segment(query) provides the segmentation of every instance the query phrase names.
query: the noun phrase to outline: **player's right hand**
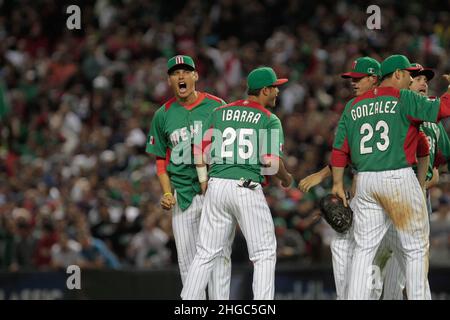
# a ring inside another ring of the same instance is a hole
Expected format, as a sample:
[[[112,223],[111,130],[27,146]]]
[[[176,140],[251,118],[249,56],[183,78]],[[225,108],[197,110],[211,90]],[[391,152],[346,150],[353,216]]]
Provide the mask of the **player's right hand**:
[[[299,189],[303,192],[308,192],[310,189],[311,188],[321,183],[322,181],[321,175],[318,173],[314,173],[302,179],[298,185],[298,189]]]
[[[333,187],[331,191],[331,194],[335,195],[342,199],[343,203],[345,207],[348,207],[348,202],[347,197],[345,193],[344,189],[342,185],[333,185]]]
[[[174,206],[176,202],[175,198],[172,194],[168,194],[164,196],[163,196],[160,203],[161,207],[165,210],[170,210]]]
[[[443,74],[443,76],[447,81],[450,85],[450,74]]]
[[[292,185],[293,179],[293,178],[291,174],[288,174],[285,178],[285,179],[281,181],[281,183],[282,187],[287,188],[288,188]]]

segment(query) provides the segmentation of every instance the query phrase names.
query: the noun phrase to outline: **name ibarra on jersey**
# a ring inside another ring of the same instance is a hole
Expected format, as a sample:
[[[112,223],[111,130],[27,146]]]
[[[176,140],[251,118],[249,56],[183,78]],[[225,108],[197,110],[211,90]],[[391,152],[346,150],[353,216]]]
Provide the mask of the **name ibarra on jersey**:
[[[395,109],[398,102],[398,101],[392,100],[386,101],[383,106],[383,101],[360,105],[354,109],[351,110],[351,116],[353,120],[377,114],[386,114],[388,113],[393,114],[397,113]]]
[[[222,113],[222,121],[232,121],[247,122],[257,124],[259,120],[261,117],[261,113],[256,113],[251,111],[247,112],[246,110],[243,111],[239,110],[235,110],[229,109]]]

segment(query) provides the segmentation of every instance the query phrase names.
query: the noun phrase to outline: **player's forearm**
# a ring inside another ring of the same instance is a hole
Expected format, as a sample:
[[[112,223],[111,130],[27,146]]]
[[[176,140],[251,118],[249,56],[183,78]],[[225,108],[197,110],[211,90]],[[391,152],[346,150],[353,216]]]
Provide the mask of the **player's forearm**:
[[[433,175],[431,180],[426,183],[426,185],[427,189],[428,189],[437,185],[439,181],[439,170],[437,168],[433,168]]]
[[[292,178],[291,174],[288,172],[284,164],[284,162],[282,158],[278,158],[278,171],[276,175],[276,177],[283,181],[287,182],[291,180]]]
[[[333,182],[333,186],[339,186],[343,187],[343,183],[344,173],[345,168],[343,167],[337,167],[333,166],[332,169]]]
[[[163,194],[170,193],[172,192],[171,183],[170,184],[170,179],[167,173],[163,173],[159,175],[158,176],[158,177],[162,191]]]
[[[425,186],[426,177],[429,165],[429,160],[430,160],[429,156],[425,156],[427,157],[422,157],[418,158],[417,172],[417,176],[419,183],[422,188],[426,187]]]
[[[324,168],[319,171],[319,175],[320,175],[322,181],[328,177],[332,176],[332,173],[329,165],[325,166]]]

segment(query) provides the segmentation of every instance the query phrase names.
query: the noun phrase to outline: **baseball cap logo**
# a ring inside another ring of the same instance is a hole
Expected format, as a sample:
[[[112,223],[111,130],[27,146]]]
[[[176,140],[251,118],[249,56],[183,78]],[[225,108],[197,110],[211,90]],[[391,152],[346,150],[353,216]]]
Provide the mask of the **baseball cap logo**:
[[[375,72],[373,68],[368,68],[367,71],[368,73],[373,74]]]
[[[183,56],[176,56],[175,59],[176,64],[182,64],[184,63],[184,59]]]

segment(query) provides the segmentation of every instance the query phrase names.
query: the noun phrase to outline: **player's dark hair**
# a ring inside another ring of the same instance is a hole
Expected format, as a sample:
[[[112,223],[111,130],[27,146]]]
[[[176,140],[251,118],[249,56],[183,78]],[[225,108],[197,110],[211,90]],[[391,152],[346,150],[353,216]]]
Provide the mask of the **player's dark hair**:
[[[258,88],[260,89],[247,89],[247,95],[258,96],[259,96],[260,93],[263,88]]]
[[[382,77],[380,82],[381,82],[389,78],[391,78],[394,73],[394,72],[387,74]]]

